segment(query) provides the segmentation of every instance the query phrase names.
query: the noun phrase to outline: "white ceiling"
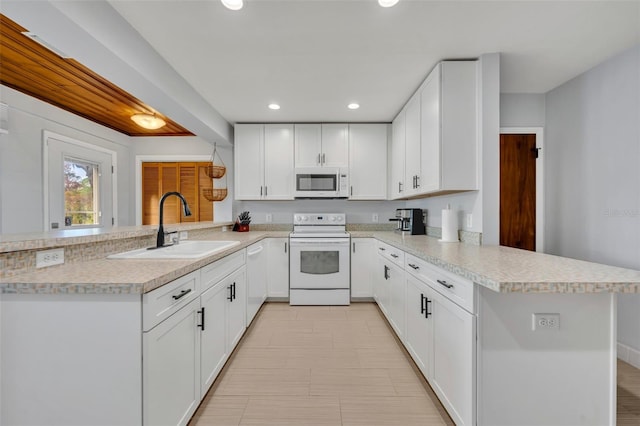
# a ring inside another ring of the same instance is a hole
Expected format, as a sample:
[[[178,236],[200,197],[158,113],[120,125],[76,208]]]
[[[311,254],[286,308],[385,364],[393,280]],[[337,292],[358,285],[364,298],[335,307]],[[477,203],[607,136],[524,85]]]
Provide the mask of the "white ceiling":
[[[109,2],[157,51],[191,85],[229,122],[372,121],[391,121],[435,64],[442,59],[479,57],[482,53],[501,52],[501,92],[506,93],[544,93],[640,41],[640,2],[530,1],[450,1],[402,0],[393,8],[380,8],[375,0],[245,0],[245,7],[239,11],[226,10],[217,0],[117,0]],[[354,101],[362,104],[358,111],[348,110],[345,105]],[[272,111],[266,108],[271,101],[281,104],[282,110]]]

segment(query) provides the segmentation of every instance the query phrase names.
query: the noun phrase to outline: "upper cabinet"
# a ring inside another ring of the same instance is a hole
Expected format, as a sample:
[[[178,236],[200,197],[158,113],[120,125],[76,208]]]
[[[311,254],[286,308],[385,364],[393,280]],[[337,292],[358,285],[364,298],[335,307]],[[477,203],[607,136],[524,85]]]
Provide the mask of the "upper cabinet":
[[[294,130],[292,124],[236,124],[235,129],[235,148],[234,152],[235,172],[235,200],[293,200],[294,166],[294,144],[293,140]]]
[[[385,200],[387,196],[387,146],[388,124],[376,123],[374,124],[349,124],[349,158],[350,200]]]
[[[336,167],[347,168],[349,165],[349,133],[348,124],[319,124],[295,124],[295,167]]]
[[[478,127],[477,61],[443,61],[437,65],[394,121],[394,128],[391,155],[392,174],[390,199],[413,198],[478,189],[477,165]],[[403,174],[398,170],[404,163]]]

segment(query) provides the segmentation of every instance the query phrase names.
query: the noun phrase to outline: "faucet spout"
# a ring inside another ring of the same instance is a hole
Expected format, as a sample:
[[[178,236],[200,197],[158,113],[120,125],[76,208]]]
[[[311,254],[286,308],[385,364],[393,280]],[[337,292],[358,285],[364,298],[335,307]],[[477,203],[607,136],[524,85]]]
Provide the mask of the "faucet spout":
[[[165,235],[163,225],[163,212],[164,202],[167,197],[172,196],[177,196],[181,201],[183,206],[184,216],[191,216],[191,212],[187,202],[183,195],[178,192],[166,192],[161,198],[159,204],[159,226],[157,236],[156,247],[154,248],[159,248],[165,246]]]

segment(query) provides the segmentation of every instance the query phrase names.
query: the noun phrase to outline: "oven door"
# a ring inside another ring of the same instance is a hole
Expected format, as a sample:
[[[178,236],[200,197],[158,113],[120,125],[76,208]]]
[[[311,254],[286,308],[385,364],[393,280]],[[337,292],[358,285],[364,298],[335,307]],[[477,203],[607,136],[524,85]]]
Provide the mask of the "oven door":
[[[291,237],[290,242],[290,288],[295,289],[348,289],[350,280],[349,238],[324,238],[320,237],[308,238],[299,238]]]

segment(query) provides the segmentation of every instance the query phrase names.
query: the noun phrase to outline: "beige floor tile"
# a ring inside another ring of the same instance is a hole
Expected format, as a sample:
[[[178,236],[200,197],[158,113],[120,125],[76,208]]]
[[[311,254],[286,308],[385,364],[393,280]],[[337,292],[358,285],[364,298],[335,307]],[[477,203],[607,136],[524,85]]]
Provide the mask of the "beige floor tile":
[[[245,425],[275,426],[286,425],[316,425],[320,426],[327,425],[341,425],[341,417],[340,406],[338,397],[299,397],[295,396],[284,399],[271,397],[251,397],[248,403],[240,424]]]
[[[340,307],[318,306],[306,306],[304,307],[297,307],[297,318],[303,320],[320,320],[337,321],[339,320],[346,321],[346,309],[336,309]]]
[[[425,404],[424,398],[412,397],[364,397],[342,396],[340,398],[342,421],[343,426],[357,425],[378,426],[396,425],[401,426],[428,426],[447,425],[432,404]]]
[[[261,332],[263,331],[274,332],[284,331],[309,332],[317,331],[314,328],[314,321],[310,320],[305,320],[293,319],[289,320],[277,319],[262,319],[255,324],[255,331]],[[276,312],[283,312],[281,311],[273,311]]]
[[[274,332],[269,343],[269,347],[293,347],[308,348],[312,347],[325,348],[332,348],[332,333],[311,333],[293,332],[281,331],[279,332]]]
[[[411,368],[404,351],[396,344],[385,347],[361,348],[356,349],[360,365],[364,368],[378,368],[401,367]]]
[[[251,347],[244,347],[238,351],[229,366],[229,370],[238,369],[253,369],[258,368],[262,369],[267,368],[288,368],[292,367],[286,364],[290,356],[290,349],[286,348]]]
[[[293,320],[297,319],[297,315],[298,315],[297,311],[293,310],[276,309],[271,310],[266,310],[260,313],[259,321],[270,320]]]
[[[238,351],[245,348],[268,347],[274,332],[270,330],[263,330],[251,329],[250,331],[246,332],[241,342],[242,346],[238,348]]]
[[[316,368],[311,370],[310,395],[334,395],[345,396],[349,395],[353,396],[357,395],[362,396],[395,396],[396,394],[394,386],[385,370],[377,369],[338,369],[334,368],[328,369]]]
[[[313,332],[344,332],[346,331],[356,333],[369,334],[369,329],[366,321],[361,320],[357,321],[333,320],[313,320]]]
[[[250,397],[244,396],[216,396],[214,395],[204,401],[196,414],[190,422],[190,426],[206,426],[210,425],[223,426],[239,425],[246,406]]]
[[[275,368],[271,369],[236,369],[230,368],[221,381],[215,392],[216,395],[261,396],[286,395],[309,395],[310,373],[310,369],[295,369],[287,368],[279,369]]]
[[[361,367],[356,350],[352,349],[313,348],[298,348],[291,351],[285,365],[289,368],[358,368]]]
[[[389,335],[381,335],[363,334],[351,332],[348,330],[333,333],[333,342],[334,348],[370,348],[374,349],[379,348],[387,348],[391,346],[397,346],[398,344],[393,336]]]
[[[288,302],[271,302],[264,304],[262,308],[262,311],[271,311],[275,310],[286,311],[290,311],[291,307]]]
[[[427,396],[426,381],[416,373],[413,368],[391,368],[386,370],[398,396]],[[393,366],[397,364],[389,364]]]

